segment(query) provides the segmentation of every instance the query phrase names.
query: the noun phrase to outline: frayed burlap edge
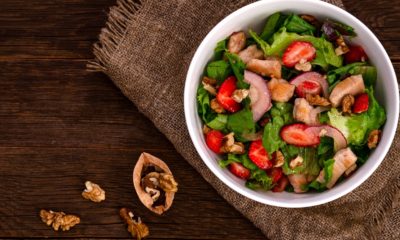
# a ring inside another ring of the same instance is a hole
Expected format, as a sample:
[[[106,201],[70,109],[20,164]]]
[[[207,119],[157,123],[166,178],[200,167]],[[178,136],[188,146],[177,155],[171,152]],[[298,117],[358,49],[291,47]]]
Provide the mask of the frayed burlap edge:
[[[107,21],[104,28],[101,29],[98,40],[93,46],[94,59],[89,61],[87,65],[87,70],[89,71],[102,72],[107,74],[110,61],[112,58],[112,54],[118,49],[119,43],[123,40],[126,35],[128,25],[132,23],[134,17],[141,9],[143,2],[140,0],[117,0],[116,5],[110,8]],[[388,193],[384,198],[380,208],[364,218],[368,226],[365,226],[365,230],[369,233],[365,235],[375,239],[379,238],[376,236],[383,231],[383,227],[395,208],[400,204],[400,177],[396,177],[394,180],[392,185],[388,186]],[[344,8],[343,4],[333,0],[328,0],[327,2],[335,4],[342,8]],[[242,0],[235,0],[236,5],[240,8]]]
[[[107,66],[110,61],[112,57],[112,53],[116,51],[121,41],[125,37],[128,25],[131,21],[135,15],[140,9],[143,3],[139,0],[135,1],[131,0],[117,0],[116,5],[110,8],[107,21],[104,28],[102,28],[99,37],[99,41],[93,45],[93,52],[95,56],[95,59],[88,62],[87,67],[88,71],[98,71],[106,73],[107,71]]]

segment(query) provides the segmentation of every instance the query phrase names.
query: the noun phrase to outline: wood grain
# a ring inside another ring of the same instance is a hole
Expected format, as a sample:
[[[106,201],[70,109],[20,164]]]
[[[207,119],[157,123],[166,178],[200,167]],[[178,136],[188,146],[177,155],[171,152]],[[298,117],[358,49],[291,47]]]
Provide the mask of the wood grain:
[[[107,9],[116,1],[112,0],[36,0],[32,1],[16,0],[2,0],[0,11],[0,238],[95,238],[130,239],[128,234],[118,215],[118,209],[123,206],[130,207],[149,224],[152,239],[263,239],[261,232],[229,205],[182,158],[162,134],[156,130],[150,121],[141,115],[131,102],[126,99],[105,75],[85,71],[86,60],[92,58],[91,47],[106,19]],[[137,158],[144,150],[166,160],[181,185],[173,207],[165,216],[156,216],[143,207],[135,195],[131,180],[131,172]],[[379,5],[372,1],[348,1],[344,2],[349,11],[366,23],[377,35],[387,49],[396,69],[400,74],[400,4],[396,1],[379,1]],[[54,232],[40,221],[38,213],[41,208],[65,211],[80,215],[83,222],[68,232]],[[80,196],[85,180],[91,180],[101,185],[106,191],[106,201],[98,204],[89,202]]]

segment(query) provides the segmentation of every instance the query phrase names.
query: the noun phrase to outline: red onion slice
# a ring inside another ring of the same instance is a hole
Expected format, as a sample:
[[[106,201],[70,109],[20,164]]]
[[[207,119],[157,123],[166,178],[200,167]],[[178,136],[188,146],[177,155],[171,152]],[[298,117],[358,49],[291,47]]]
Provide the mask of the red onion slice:
[[[252,72],[246,70],[244,74],[244,81],[250,84],[250,90],[249,95],[251,102],[251,108],[253,115],[253,119],[256,123],[272,106],[270,93],[265,80],[260,76]]]
[[[322,136],[326,136],[330,137],[334,139],[335,151],[337,151],[346,147],[347,147],[347,141],[345,137],[342,133],[341,131],[334,127],[329,125],[322,125],[318,126],[312,126],[308,127],[305,131],[311,134],[316,135]]]

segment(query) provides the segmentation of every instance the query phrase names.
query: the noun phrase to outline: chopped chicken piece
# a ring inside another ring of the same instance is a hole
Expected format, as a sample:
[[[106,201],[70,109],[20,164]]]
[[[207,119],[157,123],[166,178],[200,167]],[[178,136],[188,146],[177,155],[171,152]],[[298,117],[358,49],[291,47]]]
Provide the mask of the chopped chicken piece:
[[[333,187],[334,186],[336,182],[343,173],[350,168],[356,163],[357,157],[351,150],[350,148],[340,149],[334,156],[333,159],[334,159],[334,163],[332,172],[332,176],[330,180],[326,185],[329,189]],[[317,179],[317,181],[322,183],[326,182],[325,181],[324,175],[325,176],[324,170],[321,170],[320,174]]]
[[[349,94],[354,96],[358,94],[363,93],[365,89],[364,81],[363,80],[362,75],[353,75],[343,80],[336,85],[332,91],[329,97],[330,102],[331,102],[333,107],[338,107],[342,103],[342,99],[347,95]]]
[[[350,176],[351,174],[352,173],[356,170],[357,166],[358,165],[354,164],[346,170],[344,174],[346,177]]]
[[[244,32],[242,30],[241,32],[237,32],[232,34],[229,39],[228,44],[228,50],[229,52],[237,54],[238,53],[243,49],[245,48],[246,42],[246,36]]]
[[[294,190],[294,192],[298,193],[302,193],[306,191],[304,189],[303,191],[303,186],[307,184],[308,183],[307,178],[308,177],[304,174],[290,174],[292,175],[288,175],[289,181],[292,186],[293,186]]]
[[[245,64],[247,64],[250,60],[255,59],[260,59],[260,60],[264,58],[264,54],[263,51],[259,50],[255,44],[253,45],[251,45],[245,49],[239,52],[238,56],[240,57]]]
[[[294,105],[293,114],[295,120],[303,122],[307,124],[318,124],[319,122],[318,117],[317,110],[312,107],[307,101],[306,99],[302,98],[297,98]]]
[[[263,76],[272,76],[279,79],[281,78],[281,64],[279,60],[277,59],[265,59],[267,60],[251,59],[247,64],[247,69]]]
[[[269,90],[270,90],[272,100],[280,102],[286,102],[290,100],[294,93],[295,87],[296,86],[289,83],[286,80],[273,78],[269,81],[267,85]]]

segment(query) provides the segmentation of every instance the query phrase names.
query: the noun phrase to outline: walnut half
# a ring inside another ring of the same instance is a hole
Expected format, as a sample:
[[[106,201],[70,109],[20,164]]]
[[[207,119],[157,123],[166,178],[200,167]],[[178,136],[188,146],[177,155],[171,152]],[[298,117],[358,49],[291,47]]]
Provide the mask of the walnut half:
[[[132,237],[136,237],[137,240],[141,240],[143,238],[147,237],[149,234],[149,230],[147,226],[141,221],[140,217],[135,218],[134,214],[129,209],[125,208],[121,208],[120,211],[120,216],[124,221],[126,225],[127,223],[127,230],[131,233]]]
[[[353,96],[349,94],[343,97],[342,104],[342,109],[343,113],[347,113],[349,114],[353,111],[351,110],[355,100]]]
[[[172,173],[166,164],[158,158],[147,153],[142,153],[138,161],[135,166],[133,173],[133,181],[135,189],[141,202],[150,210],[160,215],[171,207],[174,197],[174,196],[178,189],[178,185],[173,176]]]
[[[100,202],[104,200],[105,200],[105,191],[98,185],[90,181],[86,181],[85,183],[86,189],[82,192],[82,196],[86,199],[88,199],[94,202]]]
[[[318,95],[316,95],[306,94],[306,99],[309,103],[310,105],[317,106],[322,106],[326,107],[330,105],[330,104],[329,100],[325,98]]]
[[[40,213],[41,220],[49,226],[51,225],[55,231],[58,231],[61,226],[62,231],[67,231],[75,225],[80,223],[80,219],[79,217],[74,215],[66,214],[63,212],[55,212],[51,210],[47,211],[48,210],[41,210]]]
[[[381,132],[380,130],[372,130],[369,135],[368,138],[368,142],[367,144],[369,149],[371,149],[376,148],[379,141],[380,136]]]

